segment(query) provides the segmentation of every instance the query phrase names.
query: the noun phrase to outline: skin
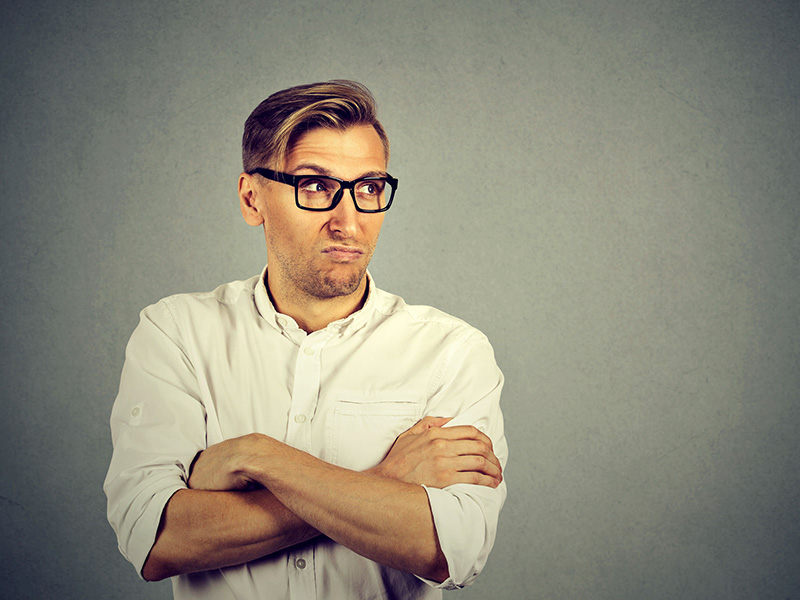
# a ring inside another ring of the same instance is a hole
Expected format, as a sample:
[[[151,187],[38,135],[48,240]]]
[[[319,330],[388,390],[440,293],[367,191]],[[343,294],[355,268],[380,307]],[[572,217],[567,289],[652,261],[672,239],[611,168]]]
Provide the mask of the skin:
[[[421,484],[438,489],[461,482],[496,487],[503,479],[489,438],[472,426],[443,427],[450,418],[427,417],[399,436],[382,463],[363,473],[337,467],[262,434],[252,434],[215,444],[197,456],[186,489],[175,493],[166,506],[155,543],[142,570],[145,579],[156,580],[174,575],[244,563],[323,534],[374,561],[441,582],[450,575],[438,542],[427,496]],[[377,242],[384,214],[358,213],[348,192],[334,211],[314,213],[296,208],[293,187],[243,173],[238,180],[242,215],[252,226],[263,226],[269,256],[268,289],[278,311],[293,317],[304,330],[311,333],[361,308],[366,293],[366,269]],[[300,138],[287,157],[284,171],[294,174],[325,174],[349,180],[385,172],[386,162],[382,143],[373,128],[360,126],[343,130],[315,129]]]
[[[269,259],[267,284],[278,311],[292,317],[307,332],[318,330],[335,320],[345,317],[361,307],[366,289],[366,270],[376,246],[385,213],[359,213],[348,192],[333,211],[317,212],[299,210],[295,204],[293,186],[269,181],[260,176],[241,173],[239,180],[240,207],[246,222],[254,226],[263,226]],[[331,175],[348,181],[369,175],[386,174],[386,161],[383,146],[378,135],[371,126],[356,126],[343,131],[331,129],[316,129],[301,137],[288,155],[283,170],[293,174],[315,174]]]
[[[261,434],[251,434],[213,445],[199,455],[188,482],[189,488],[175,493],[166,506],[157,538],[142,571],[144,578],[153,581],[180,574],[241,564],[318,536],[322,532],[372,560],[442,582],[449,574],[436,536],[426,494],[420,484],[440,489],[460,482],[495,487],[502,481],[501,468],[489,438],[471,426],[443,428],[449,418],[426,417],[399,436],[385,459],[373,469],[359,473],[335,467]],[[274,486],[270,489],[251,490],[254,485]]]

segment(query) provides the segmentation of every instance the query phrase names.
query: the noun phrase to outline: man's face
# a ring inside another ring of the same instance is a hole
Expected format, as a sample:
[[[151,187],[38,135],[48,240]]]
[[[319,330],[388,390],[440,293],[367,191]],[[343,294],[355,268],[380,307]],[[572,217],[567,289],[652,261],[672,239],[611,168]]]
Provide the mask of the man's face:
[[[263,218],[269,261],[269,283],[272,294],[302,300],[302,296],[322,299],[348,295],[363,291],[360,287],[376,245],[385,213],[361,213],[356,210],[349,191],[345,191],[341,202],[331,211],[313,212],[299,209],[295,204],[293,186],[260,179],[256,207]],[[349,181],[362,177],[385,174],[386,163],[382,141],[372,126],[355,126],[342,131],[320,127],[302,136],[292,147],[282,171],[292,174],[315,174],[332,176]]]

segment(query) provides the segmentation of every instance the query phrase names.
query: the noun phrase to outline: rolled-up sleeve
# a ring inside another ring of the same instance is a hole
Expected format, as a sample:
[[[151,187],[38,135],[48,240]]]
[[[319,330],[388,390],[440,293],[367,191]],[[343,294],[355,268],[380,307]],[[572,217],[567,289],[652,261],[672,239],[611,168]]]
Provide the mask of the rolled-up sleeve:
[[[499,515],[507,494],[506,481],[496,488],[476,485],[460,484],[441,489],[426,488],[439,543],[449,568],[449,578],[441,584],[425,580],[428,584],[445,589],[457,589],[470,584],[479,574],[485,565],[495,540]],[[503,417],[500,408],[500,397],[503,385],[503,376],[496,364],[491,346],[483,334],[476,331],[461,344],[456,345],[447,361],[428,412],[431,416],[453,416],[447,426],[473,425],[492,439],[494,452],[505,470],[508,457],[508,447],[504,433]]]
[[[107,497],[107,517],[117,536],[120,551],[133,565],[139,575],[155,540],[164,507],[175,492],[186,487],[186,481],[192,460],[205,445],[205,410],[199,398],[197,379],[186,351],[182,346],[179,329],[166,300],[142,310],[139,323],[128,343],[119,392],[112,409],[111,424],[113,455],[104,486]]]

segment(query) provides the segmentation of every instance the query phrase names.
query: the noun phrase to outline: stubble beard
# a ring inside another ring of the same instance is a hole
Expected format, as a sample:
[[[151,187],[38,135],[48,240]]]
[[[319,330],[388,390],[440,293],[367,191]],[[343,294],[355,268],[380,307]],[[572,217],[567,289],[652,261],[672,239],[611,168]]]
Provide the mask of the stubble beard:
[[[318,299],[327,299],[349,295],[355,292],[358,288],[365,275],[366,267],[351,272],[343,276],[337,277],[327,273],[323,274],[314,272],[310,269],[305,269],[305,276],[295,280],[295,284],[307,294]]]
[[[281,252],[274,250],[272,259],[279,264],[280,268],[295,290],[315,299],[328,299],[350,295],[356,292],[366,273],[367,265],[372,253],[368,251],[367,260],[360,265],[336,273],[337,269],[333,271],[323,271],[311,261],[300,263]]]

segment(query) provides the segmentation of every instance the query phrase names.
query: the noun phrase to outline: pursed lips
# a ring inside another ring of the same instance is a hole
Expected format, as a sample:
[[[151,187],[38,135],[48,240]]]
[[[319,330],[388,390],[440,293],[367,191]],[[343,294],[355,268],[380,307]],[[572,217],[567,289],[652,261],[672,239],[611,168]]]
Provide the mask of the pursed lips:
[[[357,247],[342,245],[334,245],[324,248],[322,252],[329,258],[336,261],[347,262],[357,260],[363,255],[363,251]]]

